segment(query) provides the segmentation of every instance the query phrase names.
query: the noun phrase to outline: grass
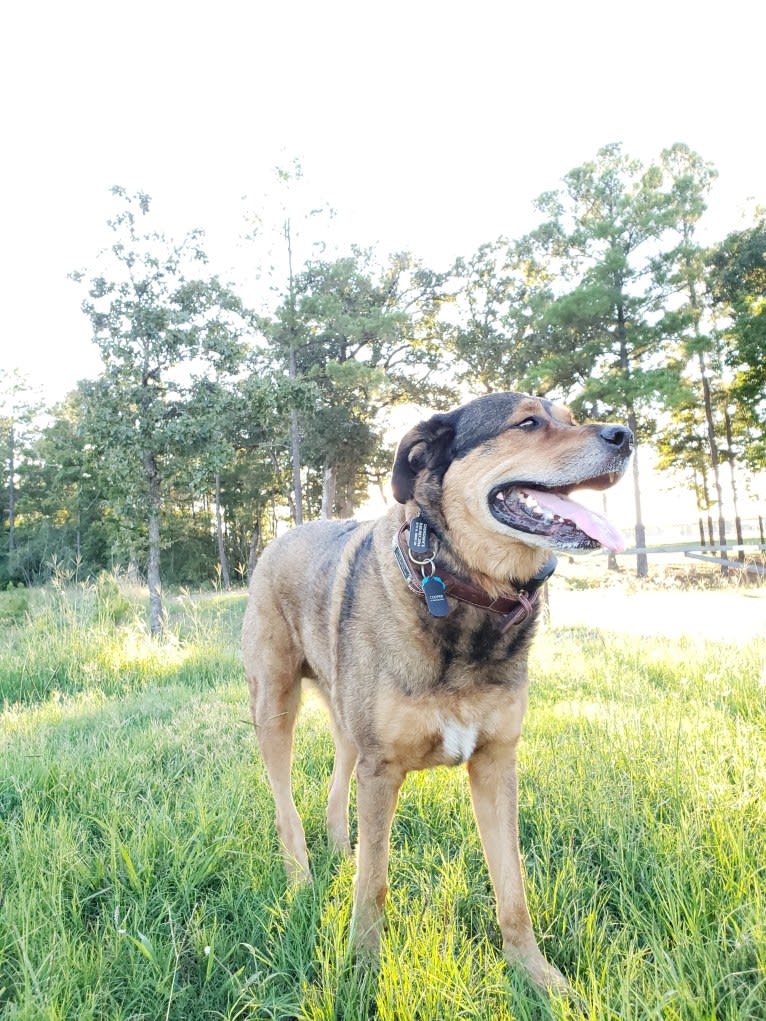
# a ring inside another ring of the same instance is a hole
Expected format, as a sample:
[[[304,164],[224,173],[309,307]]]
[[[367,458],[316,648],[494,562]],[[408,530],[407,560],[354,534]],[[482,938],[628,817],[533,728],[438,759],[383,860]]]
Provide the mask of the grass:
[[[95,587],[34,593],[28,619],[0,626],[0,1014],[3,1021],[262,1019],[421,1021],[537,1021],[583,1018],[593,1021],[764,1021],[766,1008],[766,641],[739,645],[607,635],[595,630],[549,628],[535,648],[530,706],[520,756],[521,825],[530,909],[546,953],[581,994],[581,1005],[544,999],[502,961],[491,892],[470,808],[464,769],[410,775],[403,790],[393,832],[388,928],[378,975],[356,968],[346,949],[354,864],[331,855],[323,830],[325,797],[333,748],[320,709],[308,703],[297,736],[296,798],[306,826],[316,880],[310,887],[289,890],[282,875],[265,774],[254,747],[237,647],[243,596],[182,597],[172,605],[168,640],[158,646],[147,636],[134,612],[113,613]]]

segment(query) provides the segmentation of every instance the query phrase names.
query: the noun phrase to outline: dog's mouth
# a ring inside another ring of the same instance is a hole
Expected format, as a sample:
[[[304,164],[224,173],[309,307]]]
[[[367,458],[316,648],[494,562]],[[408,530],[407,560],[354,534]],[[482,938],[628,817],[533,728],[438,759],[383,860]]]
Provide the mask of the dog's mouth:
[[[624,538],[616,527],[603,516],[570,499],[568,494],[579,488],[605,489],[618,480],[622,473],[614,473],[582,482],[576,485],[551,488],[516,482],[495,487],[489,495],[489,507],[493,517],[507,527],[545,540],[544,545],[560,549],[587,550],[602,546],[614,552],[622,552],[626,545]]]

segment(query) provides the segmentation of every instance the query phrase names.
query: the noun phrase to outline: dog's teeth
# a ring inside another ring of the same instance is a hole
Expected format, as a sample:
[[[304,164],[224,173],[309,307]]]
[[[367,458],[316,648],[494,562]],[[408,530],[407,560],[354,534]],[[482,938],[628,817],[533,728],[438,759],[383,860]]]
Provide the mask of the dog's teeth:
[[[496,499],[501,502],[505,502],[505,495],[504,491],[499,491],[496,495]]]

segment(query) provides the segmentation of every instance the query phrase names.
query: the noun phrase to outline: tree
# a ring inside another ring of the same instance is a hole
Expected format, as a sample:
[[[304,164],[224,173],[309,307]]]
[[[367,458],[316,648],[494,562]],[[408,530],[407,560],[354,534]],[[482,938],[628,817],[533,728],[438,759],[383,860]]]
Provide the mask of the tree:
[[[170,475],[188,424],[188,374],[194,367],[219,373],[232,372],[239,366],[243,351],[240,337],[243,329],[241,301],[214,276],[190,277],[188,272],[206,261],[199,232],[191,232],[179,245],[154,232],[140,231],[150,210],[150,196],[116,187],[112,189],[122,208],[108,224],[116,237],[110,249],[100,257],[104,271],[91,279],[83,310],[90,320],[104,364],[104,373],[90,388],[88,407],[91,433],[99,437],[115,483],[136,507],[144,510],[147,532],[147,572],[150,630],[158,636],[163,628],[160,564],[161,545],[160,526],[164,484]],[[77,272],[75,279],[82,282],[84,274]]]
[[[263,535],[274,531],[264,526],[263,514],[283,492],[290,493],[286,480],[292,468],[288,454],[289,421],[292,410],[302,408],[310,401],[309,388],[288,379],[271,377],[257,354],[250,357],[250,374],[228,381],[203,377],[195,379],[190,397],[184,476],[196,499],[205,502],[212,492],[213,522],[221,581],[225,590],[231,587],[230,555],[242,576],[254,562],[258,544]]]
[[[296,250],[300,241],[310,250],[325,247],[320,241],[304,241],[304,233],[312,221],[323,214],[332,218],[334,210],[324,207],[314,207],[303,193],[303,169],[298,159],[293,159],[289,165],[274,167],[277,194],[267,197],[279,208],[278,229],[274,231],[265,217],[256,213],[249,216],[251,227],[248,239],[261,241],[261,271],[271,282],[271,291],[279,295],[281,314],[274,319],[269,308],[262,321],[271,327],[270,339],[277,344],[284,356],[283,367],[292,381],[298,381],[297,349],[301,342],[296,314],[296,276],[306,261]],[[301,433],[298,406],[289,407],[291,472],[291,494],[289,501],[295,525],[301,525],[304,519],[303,500]],[[302,393],[300,386],[291,389],[299,400]]]
[[[651,436],[657,400],[669,400],[679,386],[677,365],[667,364],[661,331],[656,326],[656,313],[666,292],[655,271],[656,257],[679,215],[672,192],[678,181],[665,165],[656,163],[646,166],[624,154],[620,145],[602,147],[595,158],[565,175],[563,189],[539,197],[538,208],[547,218],[529,239],[546,258],[550,275],[562,281],[557,295],[544,312],[543,323],[548,347],[526,377],[533,387],[559,394],[589,418],[622,417],[640,440]],[[639,457],[633,459],[636,546],[644,549],[646,542],[641,503]],[[648,568],[646,553],[637,554],[637,575],[646,576]]]
[[[17,551],[17,526],[18,474],[24,449],[30,442],[37,428],[37,418],[41,410],[40,398],[27,379],[17,370],[0,370],[0,446],[3,462],[3,519],[7,518],[7,538],[0,562],[0,581],[16,580],[18,576]]]
[[[711,546],[715,544],[713,524],[710,510],[714,502],[711,496],[709,480],[710,463],[704,409],[700,410],[699,399],[690,386],[685,399],[677,399],[666,424],[653,435],[653,443],[658,455],[657,467],[661,470],[674,471],[686,478],[690,489],[695,495],[697,510],[706,514],[708,527],[707,540],[703,524],[700,531],[700,541],[704,546],[708,540]]]
[[[722,330],[723,357],[732,375],[729,397],[736,410],[732,429],[737,435],[746,461],[752,470],[762,470],[766,464],[766,441],[763,436],[766,419],[766,218],[761,217],[751,228],[730,233],[710,254],[711,286],[716,307],[725,320]]]
[[[288,373],[291,380],[295,380],[298,374],[297,367],[297,349],[299,342],[295,305],[296,301],[295,275],[293,261],[292,223],[288,217],[284,225],[284,233],[287,249],[288,283],[282,333],[287,349],[287,359]],[[301,477],[301,450],[299,420],[297,407],[290,407],[290,432],[295,524],[299,527],[303,522],[303,501]]]
[[[707,450],[715,489],[718,514],[718,541],[721,548],[727,544],[721,469],[721,443],[716,407],[720,405],[725,386],[721,373],[722,364],[719,339],[713,323],[707,286],[706,250],[694,240],[696,227],[706,207],[705,198],[717,174],[713,167],[685,145],[677,144],[661,154],[661,166],[667,182],[678,242],[674,247],[661,253],[655,261],[657,277],[670,295],[676,296],[676,301],[667,305],[659,325],[672,345],[676,344],[683,371],[690,375],[702,407]],[[688,402],[679,388],[681,413],[685,412]],[[732,490],[735,499],[736,488],[733,479]],[[728,573],[725,564],[721,572]],[[738,541],[743,541],[740,531]]]
[[[520,389],[525,378],[545,350],[546,339],[541,330],[544,310],[553,299],[550,276],[525,241],[512,242],[500,237],[496,242],[482,245],[471,258],[458,258],[453,269],[458,288],[448,338],[449,348],[457,359],[458,379],[484,391]]]
[[[384,266],[376,265],[371,252],[355,249],[351,255],[333,260],[312,260],[294,280],[294,289],[285,296],[267,330],[277,365],[291,364],[290,379],[312,385],[316,399],[308,416],[300,416],[304,459],[316,477],[322,478],[321,497],[316,503],[328,517],[335,509],[343,516],[350,516],[358,499],[365,465],[381,442],[381,410],[408,400],[427,400],[445,395],[446,388],[433,379],[442,355],[439,309],[446,298],[443,289],[444,277],[419,265],[407,252],[392,256]]]
[[[79,386],[61,402],[47,411],[47,422],[33,442],[28,445],[20,469],[19,509],[21,522],[16,553],[17,569],[28,583],[45,580],[55,568],[64,567],[78,576],[82,573],[94,575],[113,566],[113,551],[118,539],[115,518],[109,514],[103,495],[109,488],[103,473],[101,451],[90,441],[85,428],[84,390]]]
[[[238,539],[237,556],[241,574],[251,573],[260,546],[277,532],[280,504],[292,500],[292,465],[290,435],[290,412],[296,408],[300,416],[309,415],[317,400],[315,385],[302,379],[292,380],[268,363],[264,352],[256,350],[250,356],[250,372],[236,382],[236,413],[232,418],[231,440],[235,451],[234,459],[225,474],[224,494],[227,498],[227,513]],[[289,507],[294,521],[294,506]]]

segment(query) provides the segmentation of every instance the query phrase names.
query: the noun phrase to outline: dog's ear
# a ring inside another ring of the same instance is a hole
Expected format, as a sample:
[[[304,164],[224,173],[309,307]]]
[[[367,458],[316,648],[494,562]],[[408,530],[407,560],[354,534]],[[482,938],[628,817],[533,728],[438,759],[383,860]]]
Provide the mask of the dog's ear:
[[[396,500],[403,504],[413,497],[416,478],[420,472],[426,469],[444,474],[452,458],[452,445],[455,433],[456,415],[452,413],[436,414],[426,421],[420,423],[412,429],[403,437],[398,446],[392,472],[392,491]]]

